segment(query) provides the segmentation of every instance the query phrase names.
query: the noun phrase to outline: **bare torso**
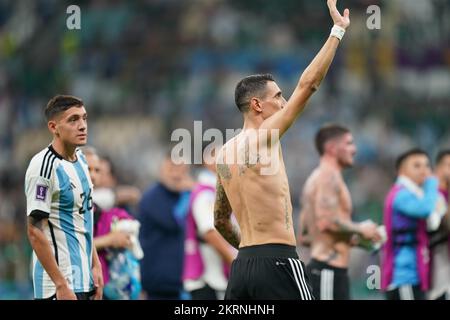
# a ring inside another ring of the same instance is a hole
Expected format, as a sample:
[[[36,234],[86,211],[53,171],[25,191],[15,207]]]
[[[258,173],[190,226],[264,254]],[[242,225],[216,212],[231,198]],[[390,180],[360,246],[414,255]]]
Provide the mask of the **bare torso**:
[[[337,210],[333,213],[343,220],[350,221],[352,209],[351,198],[349,191],[339,171],[328,167],[317,167],[307,180],[303,191],[302,198],[303,208],[301,214],[305,215],[303,219],[309,237],[311,242],[311,257],[317,260],[325,262],[332,266],[339,267],[348,267],[350,251],[350,236],[347,234],[337,233],[329,230],[321,231],[318,226],[321,222],[316,209],[323,200],[319,198],[318,191],[320,187],[323,190],[330,190],[329,188],[324,188],[324,184],[330,184],[330,176],[334,177],[335,187],[330,192],[331,194],[321,194],[320,197],[327,197],[330,199],[336,199],[336,206]]]
[[[295,235],[292,220],[292,209],[289,186],[282,155],[280,144],[276,143],[270,148],[255,148],[255,142],[248,138],[248,131],[245,130],[224,145],[218,155],[218,160],[223,159],[224,164],[217,164],[218,172],[224,189],[240,228],[241,240],[239,247],[272,243],[276,243],[292,245],[296,244]],[[270,166],[275,169],[262,174],[262,169]],[[271,163],[266,162],[267,158],[274,159]]]

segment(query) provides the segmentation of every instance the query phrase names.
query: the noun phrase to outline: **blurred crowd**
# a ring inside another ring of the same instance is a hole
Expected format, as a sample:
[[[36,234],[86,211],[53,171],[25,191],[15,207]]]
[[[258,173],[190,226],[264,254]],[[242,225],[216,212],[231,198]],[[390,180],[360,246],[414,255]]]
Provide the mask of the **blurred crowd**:
[[[82,97],[89,114],[89,142],[113,160],[118,181],[143,190],[158,178],[159,167],[173,130],[179,128],[193,129],[193,120],[203,120],[203,128],[235,129],[241,126],[241,116],[234,104],[234,85],[245,75],[262,72],[272,72],[287,97],[296,84],[299,76],[327,37],[331,24],[325,1],[207,0],[78,1],[81,11],[81,30],[68,30],[66,25],[68,1],[47,0],[25,1],[3,0],[0,4],[0,297],[25,297],[29,292],[29,265],[30,251],[25,232],[25,200],[23,190],[24,172],[30,157],[45,146],[50,137],[45,126],[43,110],[47,101],[58,92]],[[305,179],[318,160],[313,143],[314,134],[321,124],[331,121],[342,123],[353,131],[358,148],[357,164],[347,177],[355,208],[355,220],[371,219],[381,223],[383,197],[394,180],[393,160],[401,152],[413,146],[421,147],[433,155],[442,147],[450,145],[450,133],[447,129],[450,116],[450,0],[345,0],[338,4],[350,8],[352,24],[326,79],[302,116],[284,138],[284,154],[295,211],[300,207],[299,195]],[[381,30],[369,30],[366,25],[368,6],[374,4],[381,8]],[[355,260],[377,262],[375,258],[356,254]],[[365,270],[355,267],[353,277],[364,275]]]

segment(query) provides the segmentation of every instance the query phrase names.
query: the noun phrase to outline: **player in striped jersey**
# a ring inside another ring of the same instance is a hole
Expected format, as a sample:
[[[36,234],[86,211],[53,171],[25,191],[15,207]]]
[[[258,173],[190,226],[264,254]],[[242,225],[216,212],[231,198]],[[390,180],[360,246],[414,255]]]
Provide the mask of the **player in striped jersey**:
[[[101,299],[103,284],[101,266],[93,242],[93,234],[92,185],[85,157],[77,147],[85,145],[87,141],[87,115],[82,100],[72,96],[58,95],[50,100],[45,110],[45,115],[48,122],[48,128],[54,136],[51,144],[32,158],[27,170],[25,180],[25,191],[27,200],[28,236],[33,249],[33,263],[32,274],[34,289],[34,298],[39,299]]]

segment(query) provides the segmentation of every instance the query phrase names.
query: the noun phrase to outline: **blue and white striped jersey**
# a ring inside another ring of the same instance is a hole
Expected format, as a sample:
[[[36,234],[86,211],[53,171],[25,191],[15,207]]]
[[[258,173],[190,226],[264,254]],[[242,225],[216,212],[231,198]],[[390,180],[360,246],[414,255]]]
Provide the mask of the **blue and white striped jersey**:
[[[77,160],[72,162],[63,159],[50,145],[33,157],[26,172],[25,183],[25,190],[27,201],[27,216],[36,210],[48,213],[48,227],[45,227],[44,232],[51,246],[60,270],[74,292],[88,292],[93,290],[92,263],[93,237],[93,213],[92,196],[93,186],[90,178],[86,159],[80,150],[76,150]],[[32,274],[35,298],[48,298],[56,294],[56,287],[33,252],[33,261]]]

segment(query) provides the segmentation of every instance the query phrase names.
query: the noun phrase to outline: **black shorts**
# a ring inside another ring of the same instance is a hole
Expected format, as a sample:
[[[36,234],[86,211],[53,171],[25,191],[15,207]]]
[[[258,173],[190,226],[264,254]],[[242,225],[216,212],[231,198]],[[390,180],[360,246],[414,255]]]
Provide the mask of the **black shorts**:
[[[386,292],[386,299],[389,300],[426,300],[426,295],[424,291],[422,291],[419,285],[403,285],[394,289]]]
[[[312,300],[313,298],[306,274],[304,265],[299,259],[294,246],[279,244],[266,244],[240,248],[237,258],[233,261],[229,280],[224,300],[294,300],[298,299],[303,300]]]
[[[314,296],[318,299],[323,300],[350,300],[349,278],[347,272],[347,268],[339,268],[331,266],[326,263],[311,258],[311,260],[307,267],[307,273],[310,278]]]

